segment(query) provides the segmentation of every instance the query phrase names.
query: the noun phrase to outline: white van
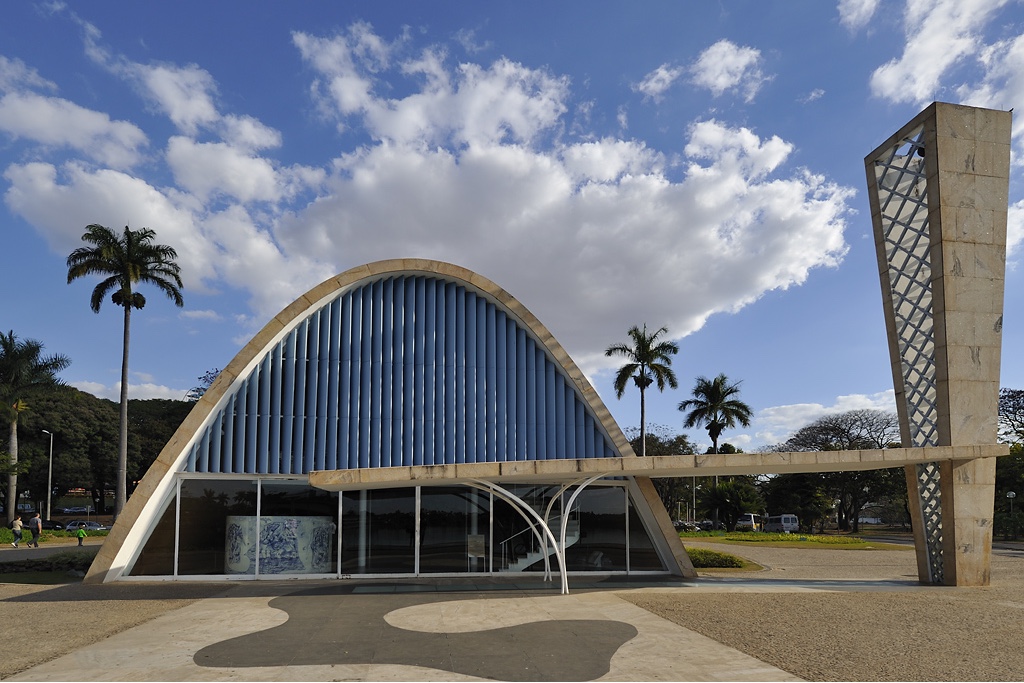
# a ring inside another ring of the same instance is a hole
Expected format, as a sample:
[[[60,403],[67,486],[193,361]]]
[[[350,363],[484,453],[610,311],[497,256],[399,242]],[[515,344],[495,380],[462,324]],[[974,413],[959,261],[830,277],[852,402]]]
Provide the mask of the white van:
[[[736,531],[741,531],[745,530],[754,531],[760,531],[762,527],[761,524],[761,518],[759,515],[751,513],[745,513],[740,515],[735,527]]]
[[[799,532],[799,522],[796,515],[788,514],[777,515],[769,516],[765,528],[765,532],[784,533]]]

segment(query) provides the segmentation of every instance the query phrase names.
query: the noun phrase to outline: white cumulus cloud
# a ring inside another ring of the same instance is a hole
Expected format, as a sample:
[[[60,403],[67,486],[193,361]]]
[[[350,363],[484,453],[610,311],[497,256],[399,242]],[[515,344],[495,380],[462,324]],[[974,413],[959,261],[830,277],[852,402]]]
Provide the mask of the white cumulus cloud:
[[[760,51],[751,47],[739,46],[728,40],[723,39],[708,47],[690,67],[693,84],[709,89],[716,98],[728,91],[736,91],[748,102],[752,101],[760,89],[770,78],[763,73],[761,68],[762,58]]]
[[[996,11],[1010,0],[915,0],[906,4],[904,19],[905,46],[902,54],[876,69],[871,77],[871,88],[875,95],[897,103],[923,104],[935,98],[940,86],[942,77],[955,65],[980,51],[983,46],[981,30]]]

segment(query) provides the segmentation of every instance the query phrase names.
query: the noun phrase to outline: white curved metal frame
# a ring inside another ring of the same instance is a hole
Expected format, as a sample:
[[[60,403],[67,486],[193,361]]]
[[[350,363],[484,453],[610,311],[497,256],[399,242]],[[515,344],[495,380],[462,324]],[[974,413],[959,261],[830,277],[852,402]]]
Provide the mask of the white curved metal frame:
[[[591,483],[611,474],[602,473],[583,480],[578,480],[562,486],[557,496],[553,497],[547,508],[543,517],[521,498],[495,483],[482,480],[470,480],[467,484],[476,488],[490,491],[512,505],[527,521],[538,537],[544,550],[545,572],[544,580],[551,580],[550,566],[547,555],[545,538],[550,542],[558,563],[561,582],[561,594],[569,594],[568,579],[564,555],[566,530],[568,516],[565,511],[571,510],[577,496]],[[571,486],[578,486],[571,496],[563,511],[560,527],[559,539],[555,538],[548,521],[554,500],[559,499]],[[531,516],[538,526],[529,522]]]

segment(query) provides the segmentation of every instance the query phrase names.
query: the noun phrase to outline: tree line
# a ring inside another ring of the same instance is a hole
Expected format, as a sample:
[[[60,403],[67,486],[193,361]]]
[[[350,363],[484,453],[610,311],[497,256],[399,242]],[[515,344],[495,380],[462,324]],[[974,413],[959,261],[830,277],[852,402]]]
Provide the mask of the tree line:
[[[908,525],[910,514],[903,468],[877,470],[775,475],[759,477],[733,476],[724,482],[699,477],[655,480],[655,484],[668,511],[679,515],[685,506],[695,518],[705,515],[732,530],[741,513],[796,513],[807,531],[823,527],[826,521],[834,518],[840,530],[858,532],[862,510],[871,503],[889,522]],[[679,386],[671,364],[680,347],[675,343],[662,337],[668,333],[666,326],[650,333],[646,325],[632,327],[626,332],[630,342],[613,344],[606,349],[605,356],[625,358],[612,381],[617,398],[621,399],[631,380],[640,395],[640,423],[638,429],[627,429],[634,452],[641,456],[695,453],[689,438],[663,427],[647,433],[645,393],[653,384],[659,391]],[[855,410],[821,417],[793,433],[786,441],[765,449],[778,452],[897,448],[902,445],[896,413],[876,410]],[[1024,494],[1024,390],[1002,388],[999,399],[998,439],[1011,445],[1011,456],[998,459],[995,504],[995,531],[1014,538],[1024,529],[1024,501],[1015,510],[1012,503],[1017,494]],[[723,430],[751,424],[752,409],[738,398],[740,382],[730,382],[724,373],[712,379],[698,376],[691,397],[679,403],[678,409],[685,413],[683,424],[685,428],[704,427],[713,443],[707,453],[738,452],[731,444],[718,444]]]

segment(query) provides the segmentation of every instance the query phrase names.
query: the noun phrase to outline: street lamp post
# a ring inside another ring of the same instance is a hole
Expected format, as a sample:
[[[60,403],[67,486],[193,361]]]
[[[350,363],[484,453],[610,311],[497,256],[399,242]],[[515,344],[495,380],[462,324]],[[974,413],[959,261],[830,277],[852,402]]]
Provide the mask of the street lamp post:
[[[1017,526],[1014,519],[1013,512],[1013,504],[1016,493],[1013,491],[1008,491],[1005,496],[1009,501],[1009,525],[1013,539],[1016,540],[1017,536]]]
[[[52,471],[53,449],[53,433],[44,429],[42,432],[49,435],[50,439],[49,456],[49,462],[47,488],[47,496],[46,519],[48,520],[52,519],[51,505],[52,493]]]

